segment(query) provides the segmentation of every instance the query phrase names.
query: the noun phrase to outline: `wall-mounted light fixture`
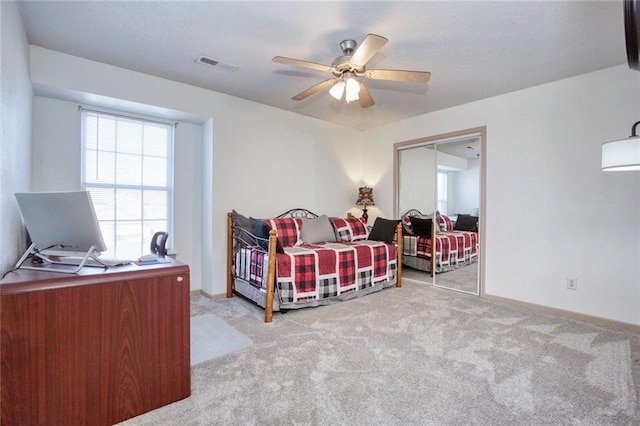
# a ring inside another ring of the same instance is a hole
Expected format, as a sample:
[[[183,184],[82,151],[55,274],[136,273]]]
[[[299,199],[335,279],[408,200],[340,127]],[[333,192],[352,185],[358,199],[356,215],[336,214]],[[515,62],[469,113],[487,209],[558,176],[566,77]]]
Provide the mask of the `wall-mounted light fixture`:
[[[612,141],[606,142],[602,144],[602,171],[621,171],[640,170],[640,136],[637,135],[637,129],[640,124],[640,120],[632,126],[632,133],[630,137]]]

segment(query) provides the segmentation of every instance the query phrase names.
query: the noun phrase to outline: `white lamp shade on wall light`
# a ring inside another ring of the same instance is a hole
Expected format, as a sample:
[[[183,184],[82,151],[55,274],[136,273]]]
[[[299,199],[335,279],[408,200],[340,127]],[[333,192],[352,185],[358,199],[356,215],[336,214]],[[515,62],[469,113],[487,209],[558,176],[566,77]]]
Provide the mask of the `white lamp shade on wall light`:
[[[640,121],[637,121],[632,128],[632,135],[627,138],[606,142],[602,144],[602,171],[625,171],[640,170],[640,136],[637,136],[636,131]]]

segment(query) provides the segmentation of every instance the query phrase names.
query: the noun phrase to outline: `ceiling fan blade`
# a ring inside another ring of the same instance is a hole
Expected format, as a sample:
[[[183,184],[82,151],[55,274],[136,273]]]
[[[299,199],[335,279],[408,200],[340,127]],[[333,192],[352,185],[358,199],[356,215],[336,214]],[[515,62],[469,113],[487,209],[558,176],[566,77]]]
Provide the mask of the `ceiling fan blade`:
[[[430,72],[398,70],[382,70],[377,69],[373,70],[368,70],[364,73],[365,77],[376,80],[387,80],[402,81],[422,83],[426,83],[430,78],[431,74]]]
[[[373,34],[368,34],[360,45],[357,47],[349,61],[350,65],[357,69],[365,66],[368,61],[388,42],[388,38]]]
[[[368,90],[365,85],[361,83],[360,86],[359,98],[358,100],[362,108],[366,108],[374,105],[375,103]]]
[[[334,68],[329,66],[312,62],[295,59],[279,56],[277,56],[272,59],[273,62],[289,65],[303,67],[322,71],[329,72],[333,72]]]
[[[338,79],[331,78],[333,79],[328,79],[321,82],[292,97],[292,99],[297,101],[302,100],[322,90],[332,86]]]

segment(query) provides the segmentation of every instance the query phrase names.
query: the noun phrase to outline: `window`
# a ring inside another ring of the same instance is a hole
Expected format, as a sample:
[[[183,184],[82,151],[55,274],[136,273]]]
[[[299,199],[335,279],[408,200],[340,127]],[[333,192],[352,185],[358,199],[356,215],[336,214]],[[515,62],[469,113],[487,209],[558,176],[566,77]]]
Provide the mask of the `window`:
[[[150,242],[155,232],[165,231],[172,235],[173,125],[159,122],[82,109],[82,188],[91,193],[96,212],[107,248],[106,257],[128,259],[136,258],[149,251]]]
[[[438,211],[442,214],[447,214],[447,190],[448,186],[447,181],[447,173],[438,171],[437,176],[437,207]]]

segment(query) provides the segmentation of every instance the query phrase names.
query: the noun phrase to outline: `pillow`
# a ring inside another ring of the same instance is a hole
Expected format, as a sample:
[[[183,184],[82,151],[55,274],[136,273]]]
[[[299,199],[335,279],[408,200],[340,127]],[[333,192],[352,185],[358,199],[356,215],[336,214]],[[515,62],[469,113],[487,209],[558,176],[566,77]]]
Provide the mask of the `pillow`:
[[[300,238],[300,229],[302,221],[300,218],[277,218],[275,219],[265,219],[265,221],[271,228],[276,230],[278,239],[282,247],[291,247],[295,246]]]
[[[401,220],[402,220],[403,234],[409,235],[413,235],[413,230],[411,225],[410,216],[406,215],[404,216],[403,216]]]
[[[414,233],[419,236],[429,238],[431,237],[433,220],[429,218],[423,218],[412,216],[411,218],[411,222]]]
[[[367,229],[361,219],[355,217],[343,218],[334,218],[336,217],[330,219],[334,227],[336,234],[336,241],[353,241],[366,240],[369,234]]]
[[[246,217],[234,210],[232,210],[232,222],[233,226],[242,228],[248,231],[250,231],[251,227],[250,220]]]
[[[459,231],[478,232],[478,218],[479,217],[465,214],[458,214],[457,220],[454,229]]]
[[[316,218],[309,219],[307,218],[303,218],[300,233],[300,238],[304,243],[313,244],[324,242],[335,242],[336,238],[333,226],[326,215],[323,215]]]
[[[417,235],[412,228],[411,221],[411,217],[417,217],[423,219],[434,219],[434,217],[439,219],[440,215],[439,211],[437,209],[435,212],[428,214],[422,214],[415,216],[404,215],[402,219],[403,223],[403,234],[410,235]]]
[[[260,238],[269,239],[269,235],[271,228],[265,221],[249,217],[250,227],[250,232],[255,236]],[[276,253],[284,253],[283,247],[278,239],[276,239]],[[259,241],[258,243],[261,248],[268,251],[268,241]]]
[[[400,220],[391,220],[377,217],[375,221],[372,229],[370,234],[368,238],[370,240],[383,241],[388,243],[392,243],[396,232],[396,228]]]
[[[449,232],[453,230],[453,223],[449,217],[445,215],[439,215],[438,218],[440,230],[443,232]]]
[[[249,218],[248,218],[234,210],[232,210],[232,224],[235,230],[237,236],[244,240],[245,234],[243,231],[247,232],[248,233],[252,233],[251,226]],[[236,253],[239,247],[239,243],[234,237],[233,242],[233,252]],[[239,232],[239,228],[240,229],[244,230]]]

